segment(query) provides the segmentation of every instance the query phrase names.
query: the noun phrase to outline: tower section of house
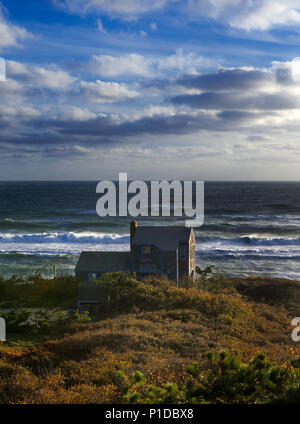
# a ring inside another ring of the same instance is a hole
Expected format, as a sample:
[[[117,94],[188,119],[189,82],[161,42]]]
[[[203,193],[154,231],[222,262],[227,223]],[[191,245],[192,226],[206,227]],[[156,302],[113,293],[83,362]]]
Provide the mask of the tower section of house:
[[[132,267],[139,277],[150,274],[155,275],[165,275],[172,279],[177,279],[177,273],[180,278],[185,275],[189,276],[193,274],[195,266],[195,241],[193,229],[183,226],[137,226],[131,236],[131,255]]]

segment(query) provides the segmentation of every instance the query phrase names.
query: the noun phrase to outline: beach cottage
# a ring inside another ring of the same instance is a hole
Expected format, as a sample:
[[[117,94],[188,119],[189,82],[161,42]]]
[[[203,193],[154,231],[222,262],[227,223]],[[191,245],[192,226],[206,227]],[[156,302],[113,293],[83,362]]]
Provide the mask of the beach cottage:
[[[93,282],[99,278],[99,276],[107,272],[125,271],[130,272],[136,272],[138,280],[150,275],[158,277],[166,276],[177,281],[180,277],[193,275],[195,267],[195,241],[193,229],[185,226],[139,226],[135,220],[130,223],[130,250],[125,252],[90,252],[86,251],[81,253],[75,269],[75,273],[80,282],[79,287],[79,294],[78,305],[80,309],[99,308],[100,298],[105,302],[105,294],[99,292],[99,288]]]

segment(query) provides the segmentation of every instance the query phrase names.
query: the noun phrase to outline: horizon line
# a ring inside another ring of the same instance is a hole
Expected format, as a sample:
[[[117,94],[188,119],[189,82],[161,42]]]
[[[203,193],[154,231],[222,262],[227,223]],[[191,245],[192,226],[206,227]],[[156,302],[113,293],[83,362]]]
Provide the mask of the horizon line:
[[[141,180],[139,177],[135,179],[128,179],[128,182],[139,180],[140,181],[150,182],[151,181],[176,181],[174,180],[183,181],[193,181],[216,182],[247,182],[251,183],[260,182],[269,183],[278,182],[291,182],[300,183],[300,179],[298,180],[253,180],[223,179],[177,179],[157,178],[152,180],[150,179]],[[95,182],[104,181],[104,179],[88,179],[76,180],[70,179],[62,180],[58,179],[58,180],[53,179],[45,180],[33,180],[29,179],[19,180],[7,179],[9,180],[0,179],[0,183],[10,183],[8,182],[21,183],[25,182],[32,183],[55,182],[59,183],[68,182]],[[105,180],[114,181],[118,182],[118,179],[113,179],[105,178]]]

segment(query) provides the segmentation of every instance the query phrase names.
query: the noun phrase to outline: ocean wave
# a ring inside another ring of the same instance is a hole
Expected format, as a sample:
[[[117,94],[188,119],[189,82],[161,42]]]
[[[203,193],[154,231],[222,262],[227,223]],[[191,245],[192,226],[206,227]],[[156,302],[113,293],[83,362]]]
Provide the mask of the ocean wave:
[[[129,235],[109,234],[98,233],[84,232],[79,233],[71,232],[66,233],[52,232],[47,233],[27,234],[14,234],[12,233],[0,234],[0,243],[47,243],[80,243],[103,244],[114,244],[112,243],[122,244],[129,243]]]
[[[64,219],[58,218],[46,219],[27,220],[17,220],[9,219],[0,220],[0,230],[4,233],[14,232],[31,234],[29,233],[59,232],[84,232],[88,231],[91,232],[112,231],[116,228],[127,231],[128,226],[121,222],[107,222],[92,220],[83,221],[74,219]]]
[[[204,260],[213,262],[217,261],[236,260],[241,259],[246,263],[250,260],[256,262],[269,261],[267,262],[273,261],[273,263],[280,261],[291,261],[291,262],[300,260],[300,252],[296,253],[289,253],[279,254],[273,251],[265,252],[258,254],[252,252],[248,252],[240,251],[236,252],[221,250],[215,250],[213,251],[198,251],[196,255],[199,260],[199,263]]]
[[[262,246],[300,246],[300,238],[296,237],[292,238],[276,237],[260,237],[249,235],[239,237],[235,238],[208,237],[197,237],[198,244],[205,243],[211,243],[225,245],[229,245]]]
[[[53,232],[31,233],[0,233],[0,243],[71,243],[112,244],[128,244],[130,240],[129,235],[113,233],[87,232],[74,232]],[[213,236],[196,236],[196,241],[199,246],[208,245],[222,246],[223,248],[237,246],[270,246],[300,246],[300,237],[263,237],[259,234],[250,234],[234,238]]]
[[[44,251],[40,252],[24,251],[10,251],[0,250],[0,258],[7,258],[11,259],[14,258],[16,259],[26,257],[26,258],[30,257],[34,258],[38,257],[39,258],[56,258],[73,259],[74,256],[78,256],[71,253],[62,253],[54,251],[48,251],[50,252]]]

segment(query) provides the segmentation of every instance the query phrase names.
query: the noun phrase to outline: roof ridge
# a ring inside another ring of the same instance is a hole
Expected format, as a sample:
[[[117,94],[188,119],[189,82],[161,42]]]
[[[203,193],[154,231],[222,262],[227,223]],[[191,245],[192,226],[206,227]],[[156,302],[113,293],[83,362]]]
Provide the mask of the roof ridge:
[[[185,229],[189,230],[193,227],[188,227],[184,225],[152,225],[154,226],[146,225],[142,225],[137,227],[137,230],[143,228],[160,228],[158,229],[164,228],[181,229]]]
[[[93,253],[91,254],[106,253],[108,254],[115,253],[121,254],[126,253],[130,253],[129,249],[128,251],[112,251],[104,250],[106,251],[98,250],[94,250],[92,251],[83,251],[80,253],[86,253],[90,254]]]

